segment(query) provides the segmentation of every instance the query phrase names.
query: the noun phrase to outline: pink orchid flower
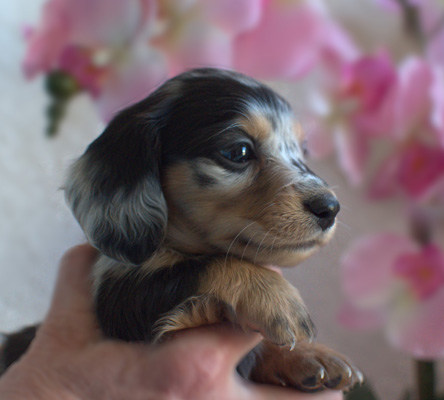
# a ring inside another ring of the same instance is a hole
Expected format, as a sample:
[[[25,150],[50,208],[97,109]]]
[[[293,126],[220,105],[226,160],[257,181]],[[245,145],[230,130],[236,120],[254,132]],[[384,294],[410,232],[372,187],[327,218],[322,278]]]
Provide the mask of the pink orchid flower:
[[[396,194],[402,194],[413,200],[423,202],[429,201],[438,191],[442,189],[444,178],[444,149],[439,147],[422,143],[418,141],[414,141],[402,147],[396,152],[391,154],[381,165],[374,177],[369,189],[370,198],[375,199],[383,199]]]
[[[353,104],[349,116],[351,120],[352,129],[362,135],[371,136],[383,136],[391,134],[392,126],[392,104],[397,82],[397,72],[390,59],[389,55],[385,52],[380,52],[373,56],[365,56],[350,64],[345,67],[342,76],[342,80],[338,95],[344,101]]]
[[[117,110],[145,96],[166,77],[165,68],[165,60],[152,48],[145,44],[150,33],[147,27],[154,22],[157,15],[157,6],[155,0],[131,0],[123,2],[119,0],[49,0],[45,5],[40,26],[28,35],[28,45],[23,65],[26,76],[30,79],[40,73],[47,73],[55,69],[61,69],[69,73],[93,96],[104,119],[108,121]]]
[[[340,76],[328,91],[327,98],[321,99],[317,98],[316,113],[324,121],[324,126],[313,129],[309,138],[309,144],[321,144],[325,148],[336,148],[342,169],[353,184],[358,184],[362,182],[369,153],[369,146],[371,137],[390,136],[393,131],[393,99],[395,95],[397,86],[397,73],[388,56],[384,51],[374,55],[361,57],[343,66]],[[315,153],[325,153],[325,151],[312,146],[311,151]],[[326,142],[335,143],[327,147]]]
[[[356,56],[357,51],[348,36],[330,19],[321,3],[315,0],[307,1],[292,1],[284,2],[277,0],[265,0],[260,20],[255,27],[242,33],[235,38],[233,45],[233,64],[235,68],[247,74],[266,79],[287,78],[297,78],[309,71],[320,62],[330,62],[336,64],[340,64]]]
[[[123,2],[119,0],[49,0],[44,6],[42,18],[39,27],[33,30],[28,36],[28,46],[24,61],[24,68],[26,75],[30,78],[39,73],[46,72],[57,66],[61,54],[66,45],[74,45],[89,48],[104,48],[116,46],[120,46],[124,43],[130,42],[137,37],[147,22],[155,18],[155,0],[131,0]]]
[[[356,329],[374,327],[384,325],[389,338],[396,347],[411,354],[416,358],[433,359],[442,357],[444,353],[444,253],[435,243],[421,247],[405,236],[393,234],[380,234],[360,239],[349,252],[342,262],[342,276],[346,302],[339,316],[341,321],[350,328]]]
[[[282,2],[278,0],[180,0],[173,2],[154,0],[49,0],[45,6],[40,26],[28,34],[28,47],[24,61],[24,71],[29,78],[60,68],[74,77],[80,85],[92,95],[104,119],[109,119],[115,111],[145,96],[166,78],[193,67],[213,66],[238,69],[259,78],[279,78],[296,77],[312,68],[321,59],[335,67],[351,57],[355,51],[346,34],[330,19],[318,0]]]
[[[210,0],[180,1],[172,3],[149,0],[132,0],[123,2],[119,0],[50,0],[45,6],[40,27],[28,34],[28,47],[24,62],[25,73],[30,79],[39,73],[46,73],[54,69],[60,69],[72,75],[82,87],[91,94],[103,118],[108,121],[117,110],[141,99],[170,75],[175,74],[194,66],[230,66],[232,37],[256,24],[262,9],[262,0]]]
[[[243,32],[253,28],[258,24],[263,14],[263,0],[258,0],[181,0],[177,2],[159,2],[159,11],[158,24],[161,28],[157,35],[153,36],[151,43],[165,54],[168,60],[168,72],[170,77],[189,68],[209,66],[229,68],[233,66],[233,41],[235,37]]]
[[[433,103],[432,90],[436,83],[434,68],[433,64],[425,59],[418,57],[408,57],[399,65],[399,78],[395,96],[393,100],[393,114],[394,120],[393,133],[393,137],[402,140],[408,140],[412,137],[418,136],[423,137],[430,134]]]
[[[420,57],[410,57],[404,60],[396,70],[386,53],[381,52],[374,56],[365,56],[347,65],[343,72],[339,85],[331,92],[329,104],[323,106],[322,112],[318,113],[325,125],[314,129],[314,134],[310,141],[322,147],[319,152],[315,145],[315,153],[325,154],[332,145],[326,145],[333,137],[340,164],[352,184],[360,184],[363,180],[369,154],[370,141],[383,138],[390,147],[391,151],[372,179],[369,192],[371,198],[380,199],[401,193],[416,201],[426,201],[433,195],[444,192],[444,97],[442,88],[444,83],[444,74],[439,67]]]
[[[444,97],[441,92],[442,77],[439,69],[425,60],[417,57],[412,57],[405,60],[399,67],[399,77],[392,104],[393,119],[392,138],[392,150],[387,158],[381,165],[372,179],[369,190],[370,198],[381,199],[397,194],[403,194],[416,201],[429,201],[438,191],[442,192],[444,179],[444,149],[443,145],[444,129],[442,119],[444,115]]]
[[[310,70],[322,59],[334,65],[351,58],[356,51],[348,36],[334,23],[318,0],[303,1],[295,0],[284,2],[277,0],[201,0],[185,1],[181,0],[182,7],[161,3],[160,16],[166,23],[166,32],[155,39],[156,44],[168,54],[171,66],[170,75],[191,67],[204,66],[230,67],[258,78],[281,79],[298,77]]]
[[[134,103],[145,97],[167,77],[167,67],[165,57],[155,49],[149,47],[139,41],[118,50],[115,54],[112,50],[106,49],[99,50],[67,45],[63,50],[59,59],[59,68],[69,73],[92,97],[103,120],[108,122],[117,111]],[[98,58],[104,57],[103,62]]]

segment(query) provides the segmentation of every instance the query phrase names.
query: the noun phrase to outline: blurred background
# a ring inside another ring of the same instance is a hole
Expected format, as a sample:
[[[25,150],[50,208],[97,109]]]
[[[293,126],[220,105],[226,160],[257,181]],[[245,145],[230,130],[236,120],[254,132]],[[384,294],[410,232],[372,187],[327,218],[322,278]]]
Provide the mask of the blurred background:
[[[443,246],[441,153],[426,153],[426,160],[437,160],[424,175],[416,175],[417,182],[432,182],[427,188],[419,187],[384,166],[384,159],[393,160],[421,134],[430,151],[444,147],[440,128],[444,115],[440,92],[444,92],[441,68],[444,42],[440,37],[440,13],[416,8],[418,3],[392,0],[264,1],[187,1],[129,1],[116,5],[119,25],[111,9],[118,0],[93,7],[95,1],[79,1],[70,10],[68,1],[51,0],[52,7],[39,0],[18,0],[0,3],[0,44],[3,51],[0,67],[0,331],[10,331],[41,320],[47,310],[60,257],[68,248],[86,240],[64,202],[61,188],[67,167],[101,131],[114,111],[144,96],[165,79],[191,66],[213,65],[238,69],[265,81],[290,101],[308,136],[311,167],[335,189],[342,206],[336,236],[328,246],[298,267],[284,272],[287,278],[301,291],[318,329],[319,340],[348,355],[362,370],[381,399],[397,399],[415,384],[415,359],[435,360],[437,383],[442,391],[444,342],[444,302],[440,301],[432,322],[418,322],[428,326],[431,339],[423,332],[419,339],[437,344],[432,349],[398,339],[396,330],[385,329],[393,319],[370,325],[376,310],[357,310],[365,301],[355,300],[349,276],[363,267],[346,261],[346,254],[356,255],[355,239],[388,231],[417,243],[416,256],[433,241],[437,255],[432,271],[444,271],[440,250]],[[411,282],[420,306],[437,297],[443,285],[440,272],[432,276],[433,284],[425,289],[409,274],[404,282]],[[411,177],[408,162],[401,158],[397,165]],[[436,30],[427,45],[424,25]],[[406,128],[404,115],[414,115],[419,108],[422,115],[414,116]],[[374,183],[378,175],[387,178],[383,188]],[[426,240],[418,234],[420,224],[428,232]],[[403,104],[402,98],[419,100],[414,104]],[[391,301],[383,316],[391,315]],[[385,128],[375,133],[374,123]],[[389,108],[402,102],[401,110]],[[412,314],[424,314],[419,307]],[[430,23],[430,14],[439,17]],[[283,5],[294,7],[282,12]],[[379,313],[382,301],[376,305]]]

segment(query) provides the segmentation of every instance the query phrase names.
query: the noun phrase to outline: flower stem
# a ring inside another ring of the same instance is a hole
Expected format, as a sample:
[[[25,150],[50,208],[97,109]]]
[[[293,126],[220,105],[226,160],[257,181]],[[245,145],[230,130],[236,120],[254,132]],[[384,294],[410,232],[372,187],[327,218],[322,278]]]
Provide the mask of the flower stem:
[[[435,363],[432,361],[426,361],[416,360],[415,363],[417,380],[418,400],[437,400],[436,393],[435,370]]]
[[[416,374],[416,391],[418,400],[438,400],[436,393],[435,370],[435,363],[432,361],[415,360]],[[412,236],[420,245],[425,246],[430,243],[432,235],[432,229],[430,221],[420,208],[414,206],[410,211],[410,216],[411,232]]]
[[[410,232],[413,239],[419,244],[423,246],[430,244],[432,237],[432,229],[431,225],[430,220],[422,209],[414,205],[410,207]]]
[[[54,136],[57,132],[60,124],[65,115],[68,103],[76,94],[80,92],[81,88],[78,82],[70,75],[63,71],[55,70],[46,75],[45,88],[49,95],[51,100],[46,112],[47,113],[48,125],[46,133],[50,137]]]
[[[424,49],[426,44],[426,40],[421,23],[420,16],[420,12],[418,8],[414,5],[410,4],[409,0],[396,0],[401,8],[403,16],[404,22],[404,27],[407,34],[412,38],[421,53]]]

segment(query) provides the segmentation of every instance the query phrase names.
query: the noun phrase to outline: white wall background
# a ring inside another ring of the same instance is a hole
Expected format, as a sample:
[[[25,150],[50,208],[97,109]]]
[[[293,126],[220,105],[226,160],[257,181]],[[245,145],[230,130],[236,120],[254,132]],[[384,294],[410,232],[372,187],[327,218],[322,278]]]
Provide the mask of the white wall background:
[[[83,235],[64,203],[60,187],[65,169],[101,131],[102,127],[87,98],[79,98],[72,104],[59,136],[53,140],[47,140],[43,134],[45,126],[44,110],[46,99],[40,78],[30,83],[24,81],[20,67],[24,49],[21,31],[22,24],[37,22],[42,0],[15,0],[0,2],[0,46],[2,53],[0,60],[0,331],[9,331],[42,319],[48,306],[59,259],[66,249],[83,241]],[[286,276],[299,288],[308,305],[318,329],[320,340],[349,355],[362,369],[375,386],[382,399],[395,400],[412,381],[412,367],[408,357],[390,348],[380,333],[358,334],[344,330],[335,320],[341,297],[338,269],[340,257],[354,238],[365,232],[373,232],[385,228],[397,231],[403,229],[396,204],[389,204],[381,213],[381,208],[363,203],[356,191],[349,188],[331,160],[312,165],[314,169],[336,189],[342,204],[339,228],[336,237],[328,247],[296,269],[286,272]],[[366,41],[366,32],[374,32],[374,9],[369,0],[328,0],[334,12],[359,34],[365,44],[371,47],[373,43]],[[389,16],[378,17],[378,33],[382,39],[389,38],[393,48],[402,51],[397,36],[398,28]],[[302,92],[296,87],[277,85],[276,88],[292,101],[296,109],[304,104]]]

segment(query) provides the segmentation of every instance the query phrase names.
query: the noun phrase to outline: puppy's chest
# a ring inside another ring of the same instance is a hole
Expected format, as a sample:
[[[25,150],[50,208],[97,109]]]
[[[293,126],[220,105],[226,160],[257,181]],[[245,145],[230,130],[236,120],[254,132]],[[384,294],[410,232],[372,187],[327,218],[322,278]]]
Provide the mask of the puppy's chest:
[[[95,294],[95,306],[100,325],[106,336],[117,338],[129,341],[153,341],[155,333],[155,326],[159,319],[175,309],[189,299],[200,295],[201,288],[205,286],[205,277],[216,260],[206,257],[182,260],[172,265],[161,264],[150,268],[140,267],[102,268],[96,277],[97,283]]]

